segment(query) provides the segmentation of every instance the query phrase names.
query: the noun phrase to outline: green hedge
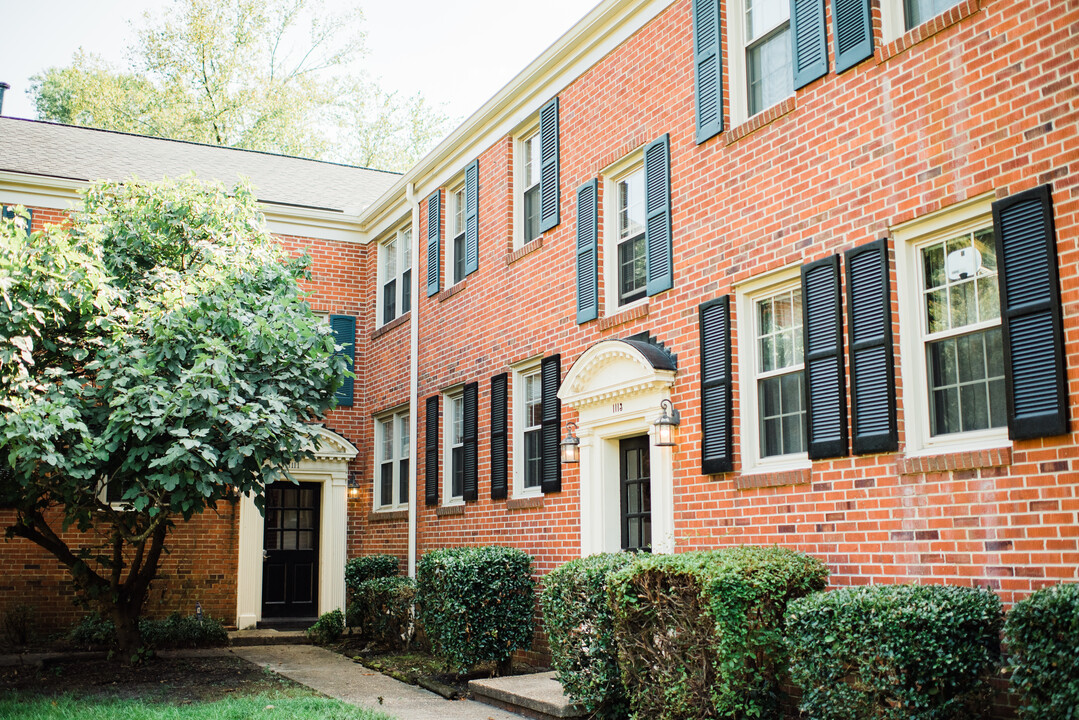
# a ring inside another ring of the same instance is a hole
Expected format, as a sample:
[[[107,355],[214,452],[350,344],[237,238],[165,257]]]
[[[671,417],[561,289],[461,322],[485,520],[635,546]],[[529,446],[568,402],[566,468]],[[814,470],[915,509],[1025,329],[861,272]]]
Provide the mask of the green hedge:
[[[382,644],[399,649],[408,649],[414,634],[413,607],[416,591],[416,582],[412,578],[396,576],[370,579],[360,584],[353,595],[353,602],[350,606],[350,625],[360,627],[363,635]]]
[[[1015,605],[1005,621],[1005,636],[1013,669],[1012,687],[1020,696],[1020,717],[1033,720],[1079,720],[1079,584],[1064,584],[1043,589]]]
[[[144,647],[156,649],[192,648],[228,645],[228,634],[221,622],[207,615],[200,620],[193,616],[184,616],[174,613],[164,619],[157,620],[144,618],[138,621]],[[89,613],[68,632],[67,640],[76,646],[94,648],[109,647],[115,644],[115,628],[113,622],[95,613]]]
[[[803,689],[801,708],[805,716],[814,720],[957,720],[982,717],[988,709],[991,696],[989,677],[997,667],[1002,616],[1000,599],[988,589],[948,586],[884,585],[837,589],[792,602],[786,615],[793,681]]]
[[[814,558],[784,548],[738,547],[720,550],[670,555],[645,556],[611,576],[609,595],[615,623],[615,642],[619,649],[619,663],[634,716],[654,720],[688,720],[698,718],[735,717],[773,718],[778,716],[778,680],[785,667],[783,617],[788,601],[824,587],[828,576],[825,566]]]
[[[610,574],[635,561],[637,556],[627,553],[616,553],[589,556],[566,563],[545,576],[540,597],[546,632],[554,666],[559,680],[567,694],[596,718],[624,718],[628,711],[628,703],[618,667],[613,618],[608,601],[608,582]]]
[[[527,649],[531,645],[535,599],[531,557],[522,551],[507,547],[486,546],[441,549],[426,553],[417,566],[417,608],[420,621],[435,653],[445,659],[456,672],[465,672],[481,662],[493,661],[503,665],[516,649]]]
[[[345,569],[345,581],[346,587],[350,593],[355,592],[362,583],[375,578],[390,577],[399,575],[399,562],[396,556],[385,554],[380,555],[358,556],[347,561]]]
[[[344,632],[345,626],[344,615],[340,609],[335,609],[320,616],[313,625],[306,629],[306,634],[315,644],[322,645],[328,644],[338,641]]]

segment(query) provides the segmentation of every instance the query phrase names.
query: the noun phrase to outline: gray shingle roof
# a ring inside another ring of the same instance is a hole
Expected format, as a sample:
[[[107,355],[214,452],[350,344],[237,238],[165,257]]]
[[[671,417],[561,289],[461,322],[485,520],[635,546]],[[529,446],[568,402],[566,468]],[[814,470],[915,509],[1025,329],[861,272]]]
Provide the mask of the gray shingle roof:
[[[356,214],[375,200],[399,178],[399,174],[293,157],[14,118],[0,117],[0,170],[43,176],[92,181],[103,179],[120,180],[135,177],[144,180],[178,177],[193,171],[199,179],[219,181],[231,188],[242,178],[249,179],[259,200],[268,203],[333,210]]]

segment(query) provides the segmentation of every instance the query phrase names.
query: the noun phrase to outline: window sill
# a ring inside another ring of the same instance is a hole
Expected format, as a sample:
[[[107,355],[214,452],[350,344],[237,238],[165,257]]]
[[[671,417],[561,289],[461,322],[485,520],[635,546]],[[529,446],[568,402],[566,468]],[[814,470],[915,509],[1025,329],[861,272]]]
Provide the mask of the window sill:
[[[410,318],[410,312],[408,312],[383,325],[374,331],[371,336],[371,340],[373,341],[392,331],[396,328],[406,324]]]
[[[506,506],[507,510],[519,510],[541,508],[544,506],[544,497],[541,495],[528,496],[512,498],[508,500]]]
[[[1012,449],[1009,445],[1002,447],[933,454],[910,455],[899,458],[897,468],[899,475],[907,475],[968,470],[1010,466],[1012,462]]]
[[[604,331],[636,319],[647,317],[649,313],[649,302],[646,300],[637,305],[634,305],[614,315],[603,317],[598,320],[598,330]]]
[[[380,509],[369,512],[368,519],[369,522],[396,522],[403,521],[408,519],[408,509],[402,509],[394,510],[386,509]]]
[[[543,238],[542,235],[506,255],[505,262],[507,266],[512,264],[543,247]]]
[[[876,62],[881,64],[921,42],[974,14],[980,10],[982,0],[964,0],[937,16],[906,32],[894,40],[883,45],[875,50]]]
[[[467,286],[467,277],[459,282],[439,293],[435,297],[440,302],[444,302],[450,298],[464,290]]]
[[[436,517],[460,516],[464,516],[465,512],[465,505],[463,504],[447,505],[441,506],[436,508]]]
[[[735,489],[742,490],[809,484],[811,480],[811,467],[793,469],[759,472],[744,474],[734,477]]]
[[[795,95],[791,95],[779,103],[751,117],[744,122],[730,129],[726,134],[726,144],[730,145],[788,114],[794,111],[796,107]]]

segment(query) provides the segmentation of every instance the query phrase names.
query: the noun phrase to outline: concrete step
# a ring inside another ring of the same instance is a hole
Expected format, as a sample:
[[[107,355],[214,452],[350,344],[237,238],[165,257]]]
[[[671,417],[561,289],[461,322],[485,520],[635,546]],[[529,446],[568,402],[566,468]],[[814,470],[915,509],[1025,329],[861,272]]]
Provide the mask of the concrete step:
[[[280,645],[297,645],[312,644],[303,630],[282,630],[261,628],[263,629],[248,629],[228,632],[231,646],[235,647]]]
[[[587,717],[588,713],[582,708],[576,705],[567,697],[553,672],[520,675],[469,681],[469,690],[476,700],[537,720],[552,720],[562,718],[580,718]]]

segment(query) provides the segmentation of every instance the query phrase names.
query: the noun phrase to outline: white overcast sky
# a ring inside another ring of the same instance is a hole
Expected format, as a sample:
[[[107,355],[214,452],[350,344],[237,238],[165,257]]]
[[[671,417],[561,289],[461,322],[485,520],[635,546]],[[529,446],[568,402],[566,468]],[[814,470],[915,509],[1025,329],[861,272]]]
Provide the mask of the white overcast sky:
[[[419,92],[435,105],[441,103],[449,116],[462,119],[471,114],[596,5],[600,0],[543,0],[539,4],[520,0],[359,0],[326,0],[327,7],[358,4],[364,12],[368,54],[364,65],[371,76],[380,79],[382,87],[408,95]],[[127,68],[124,52],[132,33],[128,20],[141,21],[142,12],[169,6],[169,0],[0,0],[0,21],[5,29],[0,44],[0,80],[11,85],[4,98],[3,115],[34,119],[34,111],[26,93],[30,77],[48,67],[68,65],[77,47],[102,56],[119,69]]]

